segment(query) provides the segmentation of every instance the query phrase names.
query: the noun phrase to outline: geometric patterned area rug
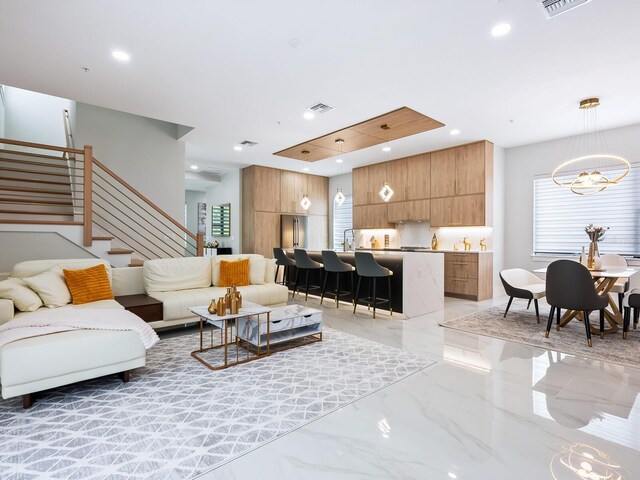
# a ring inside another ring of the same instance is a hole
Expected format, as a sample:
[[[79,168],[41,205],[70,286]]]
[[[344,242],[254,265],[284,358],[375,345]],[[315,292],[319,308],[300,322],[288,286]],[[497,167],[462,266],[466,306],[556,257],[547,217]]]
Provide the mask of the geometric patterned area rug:
[[[128,384],[124,384],[114,375],[59,388],[40,394],[31,409],[22,411],[20,399],[0,400],[0,479],[183,479],[192,478],[337,409],[417,372],[435,363],[422,357],[325,327],[322,342],[277,353],[269,357],[220,371],[211,371],[189,355],[198,346],[198,336],[193,334],[163,339],[148,352],[146,367],[134,371]]]
[[[555,319],[548,339],[544,337],[549,310],[540,309],[540,324],[536,323],[535,311],[512,306],[507,316],[503,319],[504,307],[494,307],[472,314],[458,318],[441,321],[439,325],[448,328],[501,339],[597,360],[603,360],[625,366],[640,367],[640,330],[633,330],[631,325],[627,340],[622,339],[622,325],[617,333],[605,334],[605,338],[601,339],[598,334],[592,334],[593,347],[588,348],[584,324],[577,320],[573,320],[558,332],[555,327]],[[599,316],[596,311],[589,316],[592,326],[599,326]]]

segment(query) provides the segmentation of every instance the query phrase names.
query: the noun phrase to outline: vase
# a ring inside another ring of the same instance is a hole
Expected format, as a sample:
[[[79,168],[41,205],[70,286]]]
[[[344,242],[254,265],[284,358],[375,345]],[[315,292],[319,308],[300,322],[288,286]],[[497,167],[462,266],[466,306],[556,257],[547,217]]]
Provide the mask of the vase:
[[[208,308],[208,312],[211,314],[216,314],[217,312],[217,304],[215,299],[212,299],[210,304]]]
[[[587,258],[587,268],[591,270],[596,268],[600,263],[598,246],[596,241],[591,241],[589,245],[589,250]]]

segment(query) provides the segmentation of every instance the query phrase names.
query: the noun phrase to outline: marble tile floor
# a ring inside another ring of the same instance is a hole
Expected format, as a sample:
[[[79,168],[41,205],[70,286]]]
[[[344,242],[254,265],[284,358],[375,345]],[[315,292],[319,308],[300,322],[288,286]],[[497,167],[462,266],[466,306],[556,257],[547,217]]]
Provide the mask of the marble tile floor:
[[[545,479],[640,479],[640,401],[636,401],[640,388],[640,370],[572,356],[529,346],[438,327],[438,321],[463,315],[506,302],[505,297],[479,303],[446,298],[445,311],[408,320],[379,314],[374,321],[363,307],[354,317],[346,304],[337,310],[332,302],[324,303],[324,321],[327,326],[439,360],[436,365],[334,412],[250,452],[200,477],[207,480],[245,479],[257,476],[262,479],[456,479],[460,480]],[[318,299],[310,298],[306,305],[318,308]]]

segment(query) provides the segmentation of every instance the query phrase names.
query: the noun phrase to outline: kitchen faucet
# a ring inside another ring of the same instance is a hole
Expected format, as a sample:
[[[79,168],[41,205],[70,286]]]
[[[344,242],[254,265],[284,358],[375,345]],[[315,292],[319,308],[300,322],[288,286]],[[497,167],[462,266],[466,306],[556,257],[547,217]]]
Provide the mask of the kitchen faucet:
[[[343,233],[343,244],[342,242],[343,247],[343,251],[346,252],[348,251],[347,246],[347,232],[351,231],[353,236],[354,229],[352,228],[348,228],[350,229],[345,229]]]

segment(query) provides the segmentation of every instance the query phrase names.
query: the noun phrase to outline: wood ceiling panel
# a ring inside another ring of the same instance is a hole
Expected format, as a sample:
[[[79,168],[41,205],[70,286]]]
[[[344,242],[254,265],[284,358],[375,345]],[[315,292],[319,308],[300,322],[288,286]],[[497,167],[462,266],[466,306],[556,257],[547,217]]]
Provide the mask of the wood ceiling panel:
[[[273,153],[275,155],[312,162],[332,157],[340,154],[340,145],[334,143],[336,139],[341,138],[346,141],[342,144],[342,152],[347,153],[376,145],[401,138],[442,127],[444,124],[407,107],[402,108],[308,141],[292,147]],[[386,131],[380,127],[386,124],[391,128]],[[310,154],[302,154],[302,150],[308,150]]]

